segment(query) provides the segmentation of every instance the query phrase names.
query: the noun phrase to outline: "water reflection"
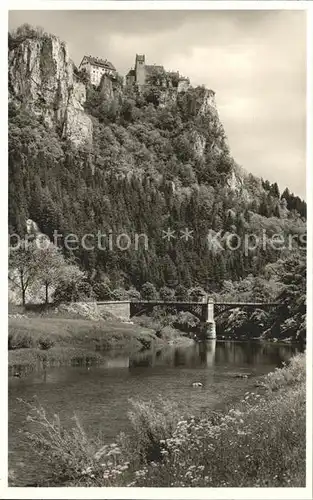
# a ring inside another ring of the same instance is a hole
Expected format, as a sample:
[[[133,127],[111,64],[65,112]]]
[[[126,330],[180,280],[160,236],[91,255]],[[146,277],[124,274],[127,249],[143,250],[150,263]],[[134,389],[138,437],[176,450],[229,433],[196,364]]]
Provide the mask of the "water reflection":
[[[10,378],[9,393],[9,443],[11,468],[15,470],[19,485],[23,486],[36,479],[41,466],[41,461],[35,458],[27,440],[22,438],[21,429],[29,430],[27,419],[28,408],[20,403],[20,399],[32,403],[36,397],[50,415],[58,414],[65,425],[72,426],[74,410],[79,417],[88,434],[96,437],[100,432],[107,442],[112,442],[119,432],[129,430],[129,421],[127,415],[130,408],[129,398],[146,401],[155,400],[160,397],[178,405],[184,415],[205,412],[245,392],[249,386],[254,387],[253,377],[266,374],[290,358],[300,348],[290,345],[266,344],[254,342],[225,342],[213,340],[205,343],[197,343],[187,346],[169,346],[161,350],[125,355],[116,352],[103,354],[102,364],[97,366],[68,366],[52,368],[35,372],[24,378]],[[235,376],[239,372],[249,372],[253,376],[245,379]],[[202,384],[201,390],[193,389],[194,381]]]
[[[249,367],[249,371],[254,371],[259,366],[280,366],[294,354],[299,351],[300,347],[289,345],[252,342],[239,342],[210,340],[206,342],[196,343],[186,346],[169,346],[159,350],[147,351],[131,354],[125,354],[113,353],[104,355],[100,366],[84,366],[49,368],[35,372],[24,379],[10,379],[10,385],[26,385],[30,382],[35,384],[48,383],[57,383],[63,381],[74,381],[78,378],[92,377],[101,370],[119,374],[135,373],[158,368],[178,368],[199,369],[207,368],[218,371],[234,367],[245,366]]]
[[[186,347],[169,347],[165,348],[160,351],[144,352],[135,354],[129,358],[129,369],[133,369],[141,367],[152,367],[160,365],[166,366],[181,367],[185,366],[189,367],[204,366],[212,367],[215,365],[242,365],[273,364],[279,366],[284,362],[288,360],[292,354],[297,352],[299,348],[288,345],[267,344],[252,342],[234,342],[230,341],[222,342],[211,340],[210,341],[199,343]]]

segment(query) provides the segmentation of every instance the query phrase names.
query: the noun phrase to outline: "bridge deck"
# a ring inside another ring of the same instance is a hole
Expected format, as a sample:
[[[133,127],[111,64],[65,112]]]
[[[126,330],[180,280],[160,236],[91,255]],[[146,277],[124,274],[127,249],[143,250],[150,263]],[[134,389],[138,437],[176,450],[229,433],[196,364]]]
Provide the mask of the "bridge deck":
[[[137,301],[133,300],[128,301],[133,304],[138,304],[171,305],[194,305],[207,304],[207,302],[195,301],[168,301],[154,300],[150,301],[146,300]],[[234,306],[238,305],[238,307],[246,305],[247,306],[251,306],[278,305],[281,303],[277,302],[232,302],[228,301],[226,302],[213,302],[214,305],[225,305]]]

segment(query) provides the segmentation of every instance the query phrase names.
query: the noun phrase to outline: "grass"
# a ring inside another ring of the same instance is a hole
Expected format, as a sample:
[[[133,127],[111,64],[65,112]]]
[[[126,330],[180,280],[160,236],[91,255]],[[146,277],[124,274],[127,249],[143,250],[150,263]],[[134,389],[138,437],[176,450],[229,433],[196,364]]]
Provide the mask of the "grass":
[[[108,318],[88,319],[81,317],[77,317],[77,311],[65,311],[42,305],[38,305],[26,309],[19,306],[10,305],[10,309],[8,342],[9,348],[9,375],[24,376],[36,369],[38,370],[50,366],[101,363],[101,353],[109,351],[120,350],[132,352],[159,347],[168,344],[188,343],[193,342],[169,326],[161,326],[155,322],[136,322],[135,324],[125,323],[117,319]]]
[[[120,322],[116,320],[104,320],[94,321],[86,319],[77,319],[53,317],[28,317],[24,318],[9,318],[9,373],[23,376],[35,369],[39,369],[43,367],[65,364],[94,363],[101,362],[101,352],[106,352],[112,350],[125,350],[132,352],[155,347],[162,344],[162,340],[158,338],[153,330],[146,328]]]
[[[262,383],[262,394],[246,393],[236,405],[224,412],[212,412],[204,417],[182,418],[169,403],[160,401],[156,403],[132,402],[132,409],[129,415],[133,430],[130,436],[122,434],[110,445],[104,445],[98,440],[89,440],[77,418],[71,430],[62,426],[58,417],[48,418],[42,407],[30,406],[32,428],[28,435],[33,444],[33,448],[49,466],[51,484],[73,486],[205,487],[305,487],[305,355],[297,354],[289,364],[264,377]]]

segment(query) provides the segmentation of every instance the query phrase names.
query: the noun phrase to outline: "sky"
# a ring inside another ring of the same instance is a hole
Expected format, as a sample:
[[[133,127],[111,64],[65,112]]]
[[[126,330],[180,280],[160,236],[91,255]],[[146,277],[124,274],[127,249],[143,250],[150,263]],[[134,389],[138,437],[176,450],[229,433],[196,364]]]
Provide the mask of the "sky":
[[[82,10],[78,11],[11,11],[9,15],[9,28],[13,29],[24,23],[42,27],[67,42],[71,57],[78,66],[84,54],[109,59],[120,74],[125,75],[134,64],[136,53],[145,54],[147,64],[161,64],[168,70],[178,70],[181,74],[190,78],[192,85],[204,85],[215,91],[218,109],[235,160],[248,171],[272,182],[277,182],[282,191],[286,186],[297,195],[305,198],[306,184],[306,31],[305,11],[248,11],[182,11],[94,11]]]

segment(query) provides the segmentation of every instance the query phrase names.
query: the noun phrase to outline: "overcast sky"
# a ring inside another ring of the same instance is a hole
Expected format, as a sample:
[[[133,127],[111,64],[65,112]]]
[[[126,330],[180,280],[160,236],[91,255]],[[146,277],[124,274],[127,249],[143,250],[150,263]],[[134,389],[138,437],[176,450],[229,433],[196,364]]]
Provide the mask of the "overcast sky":
[[[38,26],[59,36],[68,43],[70,55],[78,66],[84,54],[110,59],[123,76],[133,66],[136,53],[145,53],[147,64],[162,64],[167,70],[177,70],[185,76],[189,76],[193,85],[204,84],[215,91],[218,109],[227,134],[232,152],[237,162],[247,170],[272,182],[277,181],[282,190],[286,186],[300,196],[305,197],[305,152],[306,80],[305,13],[300,11],[11,11],[9,17],[10,28],[15,28],[25,22]]]

